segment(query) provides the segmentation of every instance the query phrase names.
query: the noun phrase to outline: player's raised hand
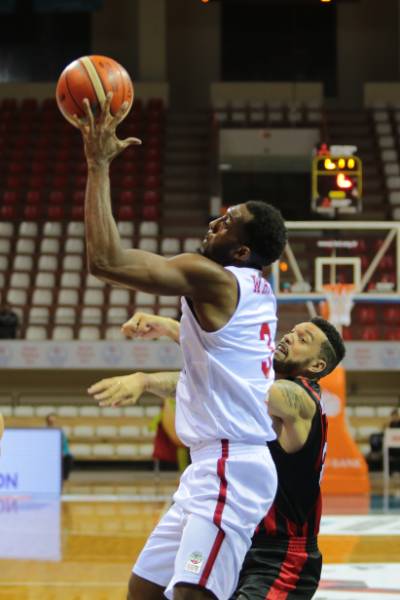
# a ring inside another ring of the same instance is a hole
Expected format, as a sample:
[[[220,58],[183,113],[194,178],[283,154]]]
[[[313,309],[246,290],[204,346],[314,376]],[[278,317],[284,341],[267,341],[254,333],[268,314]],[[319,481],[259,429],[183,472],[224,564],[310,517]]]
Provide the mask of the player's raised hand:
[[[178,327],[178,333],[179,331],[179,324],[172,319],[156,315],[153,315],[141,312],[136,312],[129,320],[122,325],[121,330],[124,335],[128,338],[152,339],[156,339],[163,336],[168,336],[175,340],[176,340],[176,327]]]
[[[113,406],[121,406],[134,405],[143,394],[145,390],[145,373],[138,372],[130,375],[109,378],[103,379],[89,387],[87,391],[98,402],[100,407]]]
[[[116,128],[123,119],[126,114],[128,103],[124,102],[115,116],[111,114],[110,107],[113,95],[109,91],[101,109],[101,114],[95,120],[89,101],[86,97],[83,102],[85,114],[85,118],[81,119],[74,115],[72,119],[81,132],[84,140],[85,153],[89,166],[103,164],[107,165],[128,146],[141,144],[141,140],[137,138],[131,137],[122,140],[117,137],[116,132]]]

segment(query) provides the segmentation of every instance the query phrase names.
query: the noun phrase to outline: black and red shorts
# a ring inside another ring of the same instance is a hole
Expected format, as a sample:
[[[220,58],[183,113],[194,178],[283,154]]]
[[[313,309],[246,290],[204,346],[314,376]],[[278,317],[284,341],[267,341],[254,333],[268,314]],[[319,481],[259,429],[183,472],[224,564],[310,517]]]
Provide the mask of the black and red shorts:
[[[275,539],[270,537],[265,539],[262,545],[252,546],[246,556],[240,575],[237,590],[230,600],[309,600],[314,596],[319,584],[322,565],[322,556],[318,548],[317,540],[303,538]]]

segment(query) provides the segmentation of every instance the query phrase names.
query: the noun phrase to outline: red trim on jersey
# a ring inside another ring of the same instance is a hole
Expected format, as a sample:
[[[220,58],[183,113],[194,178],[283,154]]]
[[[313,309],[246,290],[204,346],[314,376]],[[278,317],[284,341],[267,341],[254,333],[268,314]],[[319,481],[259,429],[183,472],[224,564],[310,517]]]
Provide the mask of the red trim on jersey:
[[[229,455],[229,440],[221,440],[222,450],[222,456],[218,459],[217,466],[217,473],[220,479],[220,483],[219,494],[213,518],[213,522],[217,526],[219,530],[203,570],[199,583],[200,586],[205,587],[217,557],[226,533],[221,529],[222,515],[226,501],[228,483],[225,474],[225,465]]]
[[[296,523],[287,518],[285,518],[287,535],[291,537],[295,537],[299,535],[298,527]]]
[[[313,396],[316,401],[320,402],[320,397],[318,393],[314,390],[307,379],[307,378],[302,377],[298,377],[298,378],[307,389],[312,396]]]
[[[275,502],[271,507],[267,514],[264,518],[264,526],[265,530],[268,535],[276,535],[277,530],[276,509]]]
[[[316,471],[321,470],[322,466],[324,448],[326,443],[327,437],[327,429],[328,425],[326,416],[320,409],[321,432],[321,442],[320,449],[317,460],[315,464]]]
[[[304,565],[308,557],[308,554],[306,550],[306,541],[305,539],[301,545],[303,547],[299,549],[298,540],[295,543],[295,549],[292,545],[292,540],[290,540],[285,558],[281,565],[280,571],[278,576],[273,583],[264,600],[286,600],[290,592],[295,589]]]

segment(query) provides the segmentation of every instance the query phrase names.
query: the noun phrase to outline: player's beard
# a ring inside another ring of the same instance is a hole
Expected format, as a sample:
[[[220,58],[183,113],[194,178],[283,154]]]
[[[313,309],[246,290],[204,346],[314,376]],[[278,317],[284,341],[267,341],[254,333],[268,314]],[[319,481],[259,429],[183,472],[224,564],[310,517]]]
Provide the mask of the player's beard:
[[[207,258],[223,266],[233,265],[235,261],[233,257],[233,252],[238,246],[237,242],[233,242],[225,245],[203,245],[199,248],[198,253]]]
[[[307,376],[308,370],[307,368],[310,362],[309,360],[301,361],[284,360],[284,361],[278,359],[274,357],[273,361],[273,365],[276,375],[283,377],[295,377],[300,375]]]

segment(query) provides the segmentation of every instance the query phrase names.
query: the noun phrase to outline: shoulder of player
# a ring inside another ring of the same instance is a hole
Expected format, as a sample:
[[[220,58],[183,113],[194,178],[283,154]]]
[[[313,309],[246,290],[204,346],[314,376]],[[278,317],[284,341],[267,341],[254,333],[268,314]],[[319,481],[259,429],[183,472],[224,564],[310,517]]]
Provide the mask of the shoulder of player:
[[[233,274],[218,263],[196,253],[182,253],[167,260],[167,263],[183,272],[189,280],[194,281],[214,282],[217,284],[231,285],[236,284],[236,279]]]
[[[281,379],[275,381],[271,387],[269,393],[269,402],[273,404],[275,408],[279,410],[282,416],[286,416],[292,418],[310,419],[314,416],[316,409],[315,403],[311,398],[307,391],[298,383],[292,380],[285,379]]]

